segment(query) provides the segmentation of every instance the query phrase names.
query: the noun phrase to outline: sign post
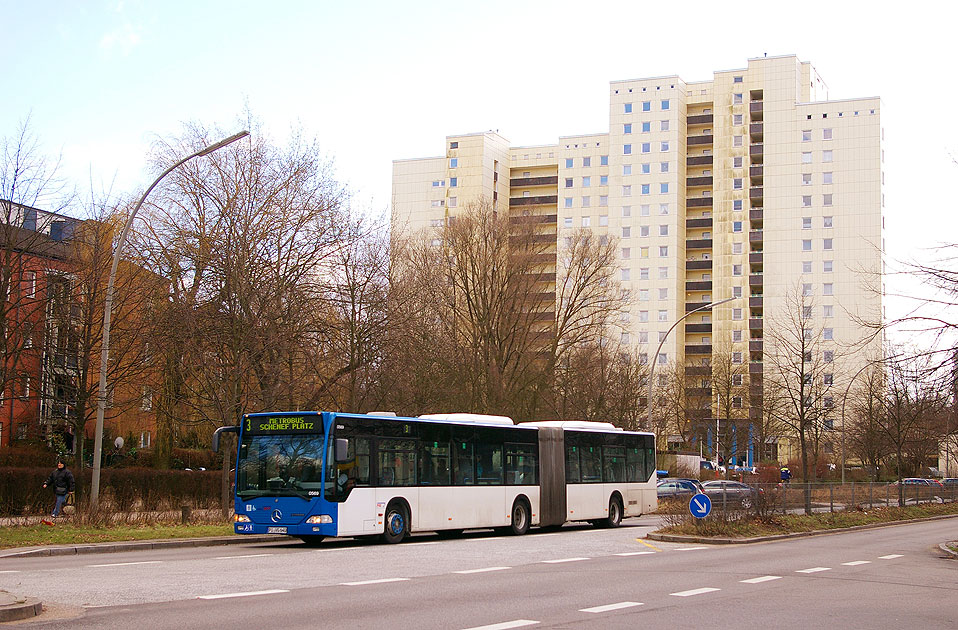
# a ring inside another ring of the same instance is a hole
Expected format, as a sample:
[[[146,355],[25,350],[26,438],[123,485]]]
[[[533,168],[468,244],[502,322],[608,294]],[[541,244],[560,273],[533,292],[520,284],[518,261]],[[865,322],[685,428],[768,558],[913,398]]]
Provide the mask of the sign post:
[[[712,507],[711,499],[705,494],[700,493],[692,496],[689,503],[689,509],[692,516],[698,519],[704,518],[710,514]]]

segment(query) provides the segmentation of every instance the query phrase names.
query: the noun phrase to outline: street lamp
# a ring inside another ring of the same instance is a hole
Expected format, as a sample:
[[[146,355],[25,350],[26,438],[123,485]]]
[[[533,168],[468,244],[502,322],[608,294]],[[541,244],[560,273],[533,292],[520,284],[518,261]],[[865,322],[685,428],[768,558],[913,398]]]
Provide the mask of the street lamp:
[[[121,253],[136,214],[148,196],[164,177],[183,164],[196,157],[207,155],[249,135],[249,131],[245,130],[210,145],[180,160],[165,170],[145,191],[126,221],[114,252],[105,298],[97,410],[95,433],[93,469],[90,498],[92,507],[96,508],[98,500],[102,452],[102,442],[106,401],[106,377],[108,364],[111,315],[114,292],[115,279]]]
[[[659,353],[668,336],[676,326],[689,316],[697,312],[710,309],[716,306],[727,303],[740,298],[734,297],[733,297],[704,305],[690,311],[674,322],[662,338],[652,359],[649,377],[648,394],[647,406],[648,410],[647,426],[651,429],[652,423],[652,411],[653,379],[656,363],[658,359]]]

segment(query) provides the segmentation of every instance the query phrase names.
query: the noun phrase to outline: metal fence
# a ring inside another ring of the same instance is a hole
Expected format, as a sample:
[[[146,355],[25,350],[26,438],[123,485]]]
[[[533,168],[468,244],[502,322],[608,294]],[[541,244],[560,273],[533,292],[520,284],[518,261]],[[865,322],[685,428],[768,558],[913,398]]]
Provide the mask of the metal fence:
[[[958,501],[958,485],[920,484],[905,484],[900,487],[896,482],[852,482],[843,484],[822,482],[812,483],[791,483],[781,484],[746,484],[752,489],[751,494],[731,491],[708,491],[715,511],[744,510],[750,512],[762,511],[768,513],[802,513],[805,509],[807,496],[813,512],[838,512],[848,510],[865,510],[884,507],[912,506],[929,503],[945,503]]]

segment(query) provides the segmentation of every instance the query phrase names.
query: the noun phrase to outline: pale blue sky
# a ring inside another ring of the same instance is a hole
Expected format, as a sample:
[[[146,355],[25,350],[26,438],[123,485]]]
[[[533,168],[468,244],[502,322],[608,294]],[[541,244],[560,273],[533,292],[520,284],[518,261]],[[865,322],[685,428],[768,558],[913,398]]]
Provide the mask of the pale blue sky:
[[[881,95],[886,141],[887,248],[897,258],[958,235],[953,189],[946,185],[958,175],[948,153],[958,154],[958,126],[951,120],[958,93],[953,64],[955,10],[950,3],[912,3],[907,10],[879,3],[799,2],[782,11],[776,3],[659,2],[439,2],[63,1],[31,2],[0,0],[0,52],[4,81],[0,110],[0,135],[10,135],[26,114],[51,153],[64,152],[63,174],[86,190],[91,173],[97,189],[115,180],[114,192],[137,193],[150,177],[144,158],[154,137],[178,132],[183,121],[195,120],[233,130],[246,102],[277,140],[298,123],[336,160],[338,178],[352,186],[358,203],[383,214],[388,210],[392,159],[440,154],[445,134],[496,129],[515,144],[555,143],[560,135],[608,131],[608,81],[676,73],[688,82],[710,78],[713,70],[744,67],[749,56],[795,54],[814,65],[829,86],[831,99]]]

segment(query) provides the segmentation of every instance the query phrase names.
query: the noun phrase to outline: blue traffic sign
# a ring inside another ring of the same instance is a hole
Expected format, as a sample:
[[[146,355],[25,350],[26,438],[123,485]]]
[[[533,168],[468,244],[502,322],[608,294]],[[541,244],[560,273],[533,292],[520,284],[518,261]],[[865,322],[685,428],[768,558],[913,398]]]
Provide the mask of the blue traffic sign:
[[[698,518],[705,518],[711,511],[712,505],[711,501],[707,495],[699,493],[692,496],[689,505],[689,509],[692,516]]]

